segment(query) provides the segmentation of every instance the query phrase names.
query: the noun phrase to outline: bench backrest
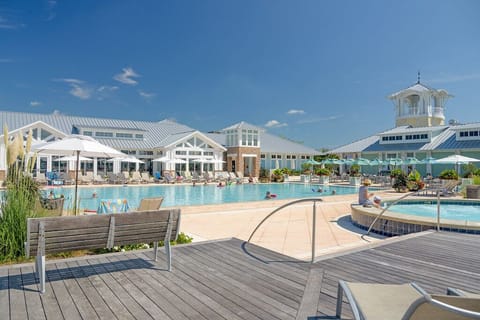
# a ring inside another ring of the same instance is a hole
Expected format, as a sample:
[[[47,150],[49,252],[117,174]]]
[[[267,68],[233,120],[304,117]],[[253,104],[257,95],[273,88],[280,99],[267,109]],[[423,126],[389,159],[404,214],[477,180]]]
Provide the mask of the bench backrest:
[[[122,245],[164,241],[169,229],[171,230],[170,241],[176,240],[179,231],[180,219],[180,209],[172,209],[168,210],[162,210],[83,216],[29,218],[27,224],[27,232],[26,253],[27,257],[32,256],[86,249],[109,248]],[[40,247],[42,237],[44,237],[44,249]],[[38,250],[44,250],[43,252],[37,253]]]

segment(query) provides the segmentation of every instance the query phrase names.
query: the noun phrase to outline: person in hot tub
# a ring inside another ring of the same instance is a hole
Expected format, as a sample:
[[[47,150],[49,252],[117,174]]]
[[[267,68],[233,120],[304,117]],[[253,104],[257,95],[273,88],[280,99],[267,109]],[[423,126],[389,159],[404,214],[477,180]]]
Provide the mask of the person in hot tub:
[[[381,202],[380,198],[376,197],[380,200],[374,201],[370,200],[371,197],[374,197],[374,193],[370,193],[367,187],[371,185],[371,181],[370,179],[366,179],[363,181],[363,185],[359,188],[359,197],[358,201],[360,205],[367,207],[371,206],[380,207],[380,202]]]

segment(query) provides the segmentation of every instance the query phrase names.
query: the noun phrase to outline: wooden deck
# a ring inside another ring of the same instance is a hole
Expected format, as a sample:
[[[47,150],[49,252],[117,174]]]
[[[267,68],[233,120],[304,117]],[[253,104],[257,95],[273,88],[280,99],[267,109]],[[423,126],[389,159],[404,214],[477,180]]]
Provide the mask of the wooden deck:
[[[335,307],[338,279],[386,283],[399,283],[415,281],[431,293],[444,293],[447,286],[478,292],[480,288],[480,236],[443,232],[408,236],[399,241],[387,241],[363,250],[326,258],[313,264],[298,261],[236,239],[173,247],[173,272],[165,271],[164,255],[160,254],[160,260],[154,264],[150,259],[152,255],[150,251],[129,252],[47,262],[47,282],[45,295],[39,294],[32,264],[0,267],[0,319],[308,319],[332,319],[335,314]],[[347,305],[343,310],[348,316],[349,310]]]

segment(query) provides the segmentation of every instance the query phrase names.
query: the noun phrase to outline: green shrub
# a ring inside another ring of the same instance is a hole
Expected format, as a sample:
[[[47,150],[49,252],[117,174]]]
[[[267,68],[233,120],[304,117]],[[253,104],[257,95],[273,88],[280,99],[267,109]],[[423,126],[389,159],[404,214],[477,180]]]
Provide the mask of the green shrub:
[[[330,171],[329,169],[325,168],[320,168],[315,171],[316,176],[317,175],[324,176],[329,176],[331,172]]]
[[[405,175],[405,173],[399,168],[395,168],[391,170],[390,175],[391,178],[396,178],[401,175]]]
[[[352,164],[354,165],[351,165],[349,171],[350,171],[350,175],[353,176],[360,176],[360,165],[356,164]]]
[[[463,178],[472,178],[479,169],[477,168],[475,164],[471,163],[467,164],[462,165]]]
[[[480,175],[475,175],[473,178],[473,184],[476,185],[480,185]]]
[[[409,173],[408,178],[408,180],[411,181],[419,181],[421,180],[421,176],[419,172],[417,170],[413,170]]]
[[[402,192],[407,190],[408,189],[407,182],[408,181],[407,178],[406,174],[403,172],[402,172],[395,177],[395,181],[392,187],[398,192]]]
[[[442,171],[439,176],[440,179],[453,180],[458,180],[458,176],[457,172],[453,169],[448,169],[443,171]]]

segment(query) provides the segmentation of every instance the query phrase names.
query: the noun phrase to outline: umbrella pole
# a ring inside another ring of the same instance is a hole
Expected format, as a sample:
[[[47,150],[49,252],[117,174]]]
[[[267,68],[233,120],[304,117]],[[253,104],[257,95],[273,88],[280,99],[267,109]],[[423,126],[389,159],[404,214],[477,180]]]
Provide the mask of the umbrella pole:
[[[75,174],[75,187],[74,202],[73,207],[74,211],[74,215],[77,215],[77,197],[78,183],[78,179],[79,161],[79,156],[80,152],[78,149],[77,151],[76,169]]]

